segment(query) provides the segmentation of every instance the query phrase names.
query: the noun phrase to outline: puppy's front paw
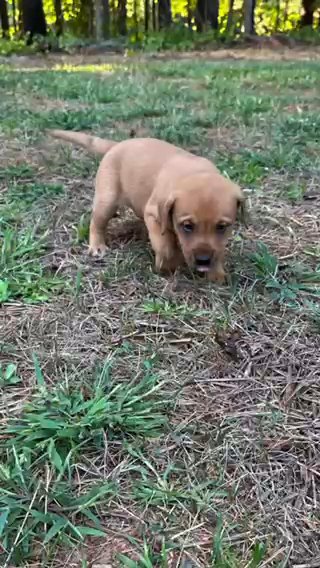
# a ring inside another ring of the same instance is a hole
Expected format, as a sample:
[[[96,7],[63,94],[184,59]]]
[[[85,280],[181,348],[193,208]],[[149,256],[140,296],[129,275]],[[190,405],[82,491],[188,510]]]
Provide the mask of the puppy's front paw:
[[[223,267],[216,267],[216,268],[208,273],[208,280],[219,284],[223,284],[225,281],[226,277],[226,273]]]
[[[180,264],[179,262],[179,258],[172,257],[170,258],[162,257],[164,256],[157,254],[155,260],[155,267],[157,272],[173,272],[177,269]]]
[[[103,258],[105,255],[108,247],[107,246],[105,243],[99,243],[101,244],[94,245],[90,245],[89,248],[88,254],[98,260]]]
[[[155,258],[155,268],[157,272],[164,272],[168,270],[167,263],[163,256],[157,254]]]

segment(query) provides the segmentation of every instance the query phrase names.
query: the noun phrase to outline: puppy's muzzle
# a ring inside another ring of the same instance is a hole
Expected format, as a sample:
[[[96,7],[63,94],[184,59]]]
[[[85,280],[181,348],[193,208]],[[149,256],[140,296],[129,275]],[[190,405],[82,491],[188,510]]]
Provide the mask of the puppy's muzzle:
[[[197,271],[202,273],[207,272],[211,269],[213,262],[213,257],[212,253],[203,253],[201,254],[196,254],[195,257],[195,267]]]

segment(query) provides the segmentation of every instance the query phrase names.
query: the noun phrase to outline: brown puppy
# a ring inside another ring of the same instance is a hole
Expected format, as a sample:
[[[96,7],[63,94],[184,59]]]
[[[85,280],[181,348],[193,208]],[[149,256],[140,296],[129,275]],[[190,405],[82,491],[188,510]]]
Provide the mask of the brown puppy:
[[[216,168],[209,160],[199,157],[166,142],[151,138],[131,139],[118,143],[105,140],[82,133],[67,131],[53,130],[48,133],[57,138],[78,144],[95,153],[104,155],[97,172],[90,232],[89,250],[93,256],[102,256],[106,250],[105,231],[108,222],[114,215],[119,207],[125,205],[130,207],[138,217],[144,219],[155,256],[156,270],[173,271],[185,261],[191,268],[206,274],[210,280],[222,282],[225,276],[223,264],[226,245],[236,219],[238,209],[243,206],[244,197],[238,186],[220,174]]]

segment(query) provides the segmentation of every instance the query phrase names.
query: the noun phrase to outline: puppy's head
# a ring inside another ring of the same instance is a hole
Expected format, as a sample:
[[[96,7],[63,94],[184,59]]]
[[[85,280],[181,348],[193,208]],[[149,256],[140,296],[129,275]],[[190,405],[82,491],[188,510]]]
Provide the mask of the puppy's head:
[[[213,174],[197,174],[184,179],[176,186],[172,188],[168,198],[159,209],[161,226],[163,234],[166,230],[173,230],[175,234],[187,264],[192,268],[202,273],[208,272],[214,268],[215,261],[222,257],[233,226],[238,216],[243,215],[244,207],[244,197],[240,188],[217,172]]]

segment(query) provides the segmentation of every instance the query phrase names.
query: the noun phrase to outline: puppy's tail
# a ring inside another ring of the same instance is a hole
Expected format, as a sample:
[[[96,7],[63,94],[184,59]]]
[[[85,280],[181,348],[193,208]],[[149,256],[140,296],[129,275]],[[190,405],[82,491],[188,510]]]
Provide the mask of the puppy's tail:
[[[117,142],[107,140],[94,136],[81,132],[69,131],[54,129],[50,130],[46,130],[47,134],[55,138],[70,142],[74,144],[82,147],[86,149],[91,153],[99,155],[105,155],[111,148],[117,144]]]

